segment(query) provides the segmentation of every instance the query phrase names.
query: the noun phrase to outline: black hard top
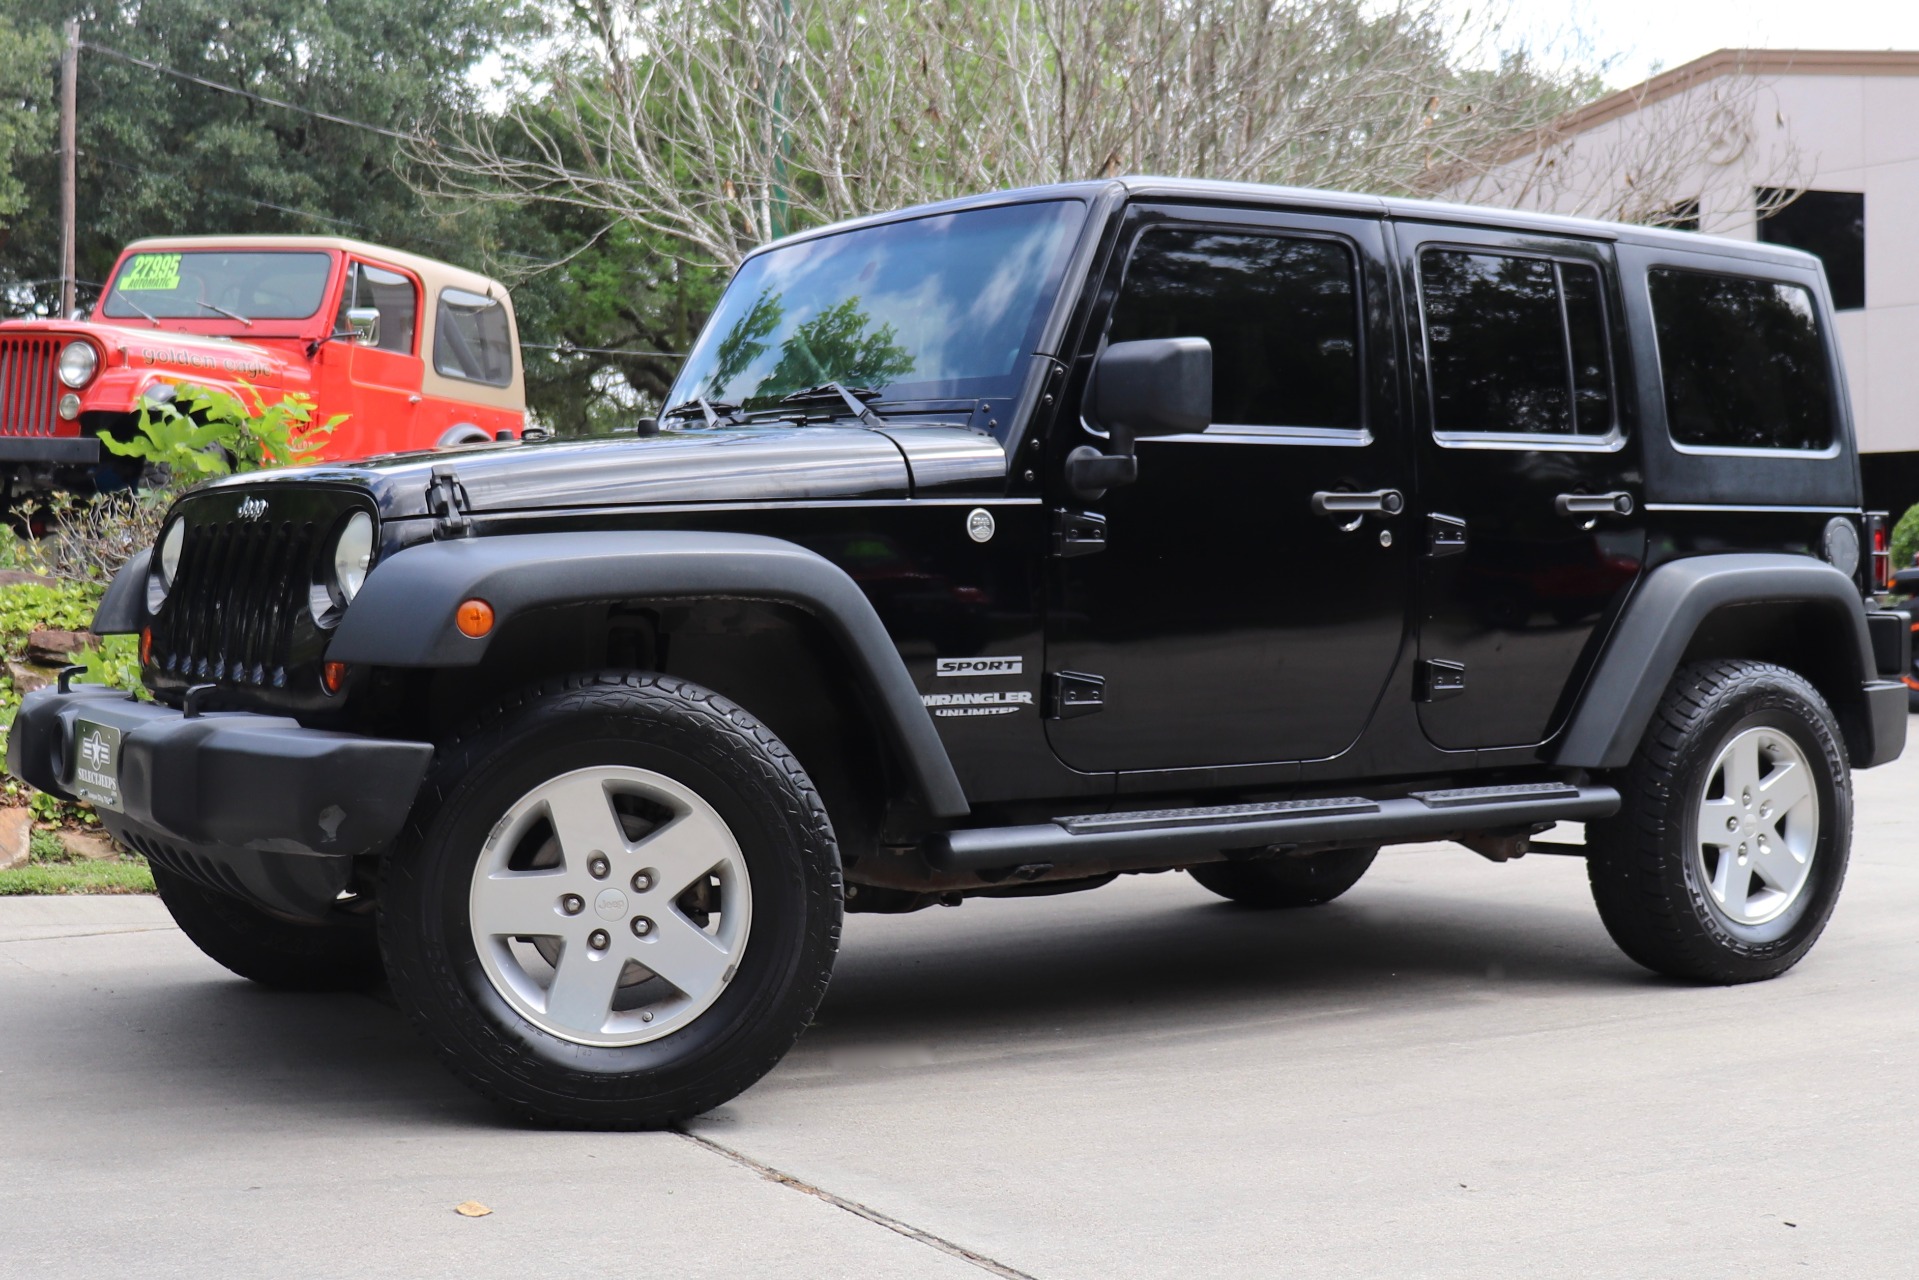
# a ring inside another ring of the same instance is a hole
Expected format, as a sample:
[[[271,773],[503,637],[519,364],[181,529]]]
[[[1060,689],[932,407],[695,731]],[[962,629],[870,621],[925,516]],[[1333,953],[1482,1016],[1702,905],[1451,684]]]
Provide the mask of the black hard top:
[[[833,234],[854,228],[976,208],[1072,197],[1095,205],[1115,206],[1128,199],[1218,204],[1496,228],[1642,245],[1659,250],[1734,257],[1802,268],[1817,264],[1813,255],[1781,246],[1669,229],[1500,208],[1273,185],[1148,176],[1129,176],[1105,180],[1055,184],[999,191],[876,214],[801,232],[755,250],[755,254],[776,246]]]

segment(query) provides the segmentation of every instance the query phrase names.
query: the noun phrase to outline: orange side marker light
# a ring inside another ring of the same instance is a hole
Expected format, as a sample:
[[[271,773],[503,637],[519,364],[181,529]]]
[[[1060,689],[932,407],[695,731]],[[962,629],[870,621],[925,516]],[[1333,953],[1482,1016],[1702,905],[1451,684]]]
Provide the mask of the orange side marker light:
[[[495,624],[495,614],[491,605],[483,600],[474,597],[461,603],[456,612],[456,625],[460,633],[470,638],[480,638],[489,634]]]
[[[152,635],[152,629],[148,627],[141,630],[139,634],[139,654],[142,665],[149,665],[151,660],[153,640]]]
[[[343,685],[347,674],[347,663],[328,661],[323,664],[322,673],[323,686],[328,694],[337,694]]]

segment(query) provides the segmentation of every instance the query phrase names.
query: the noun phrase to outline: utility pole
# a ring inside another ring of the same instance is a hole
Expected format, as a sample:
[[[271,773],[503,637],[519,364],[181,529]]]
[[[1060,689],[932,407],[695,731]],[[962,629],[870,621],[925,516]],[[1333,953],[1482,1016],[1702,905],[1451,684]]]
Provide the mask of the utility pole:
[[[60,318],[72,315],[75,305],[76,279],[76,219],[77,79],[80,38],[78,19],[69,19],[65,24],[65,40],[61,61],[60,135],[61,161],[61,260],[60,265],[61,287]]]

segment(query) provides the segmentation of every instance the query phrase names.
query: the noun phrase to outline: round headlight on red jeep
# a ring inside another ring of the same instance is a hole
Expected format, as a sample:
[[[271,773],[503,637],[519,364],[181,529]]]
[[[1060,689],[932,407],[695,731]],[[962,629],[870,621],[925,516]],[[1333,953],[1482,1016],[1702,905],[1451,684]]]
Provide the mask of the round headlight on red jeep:
[[[58,377],[64,385],[76,389],[83,387],[91,381],[98,369],[99,359],[97,350],[92,343],[82,340],[76,340],[67,344],[61,352],[58,362]]]

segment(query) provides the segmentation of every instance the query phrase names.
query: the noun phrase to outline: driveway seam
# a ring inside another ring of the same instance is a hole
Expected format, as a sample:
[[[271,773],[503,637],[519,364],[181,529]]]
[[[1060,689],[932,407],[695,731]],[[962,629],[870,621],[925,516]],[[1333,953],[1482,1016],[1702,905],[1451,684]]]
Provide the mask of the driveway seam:
[[[836,1208],[926,1246],[950,1255],[1006,1280],[1036,1280],[1032,1276],[951,1241],[905,1223],[863,1204],[845,1198],[785,1173],[724,1145],[683,1129],[673,1129],[676,1134],[771,1181],[815,1198]]]
[[[0,938],[0,945],[13,945],[26,942],[53,941],[148,932],[168,931],[177,928],[169,923],[147,926],[135,926],[123,928],[111,928],[78,933],[49,934],[18,938]]]

